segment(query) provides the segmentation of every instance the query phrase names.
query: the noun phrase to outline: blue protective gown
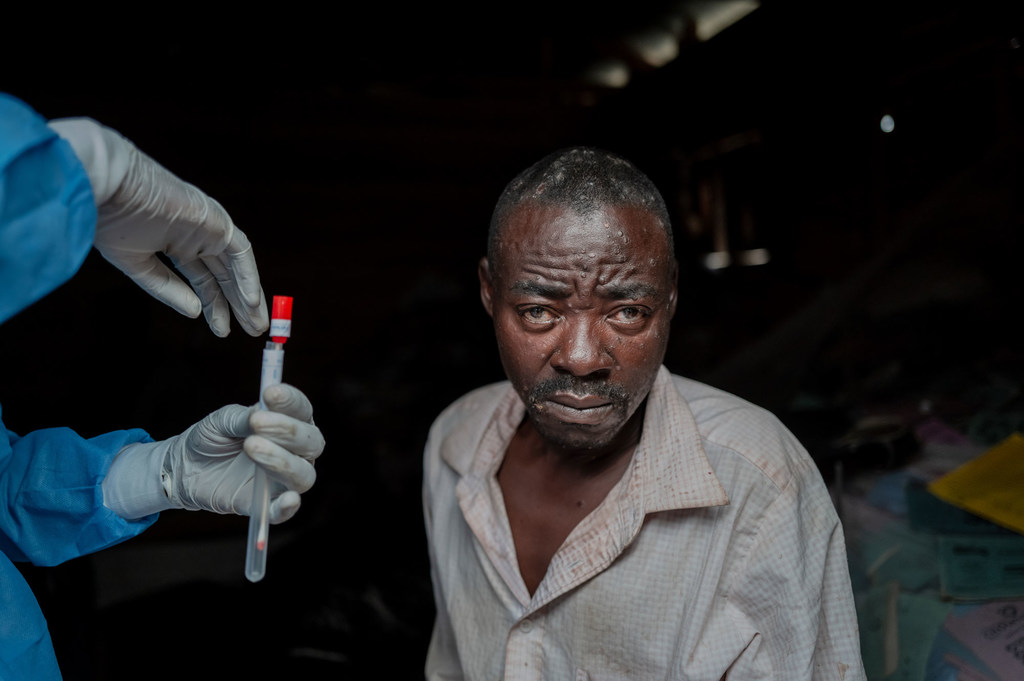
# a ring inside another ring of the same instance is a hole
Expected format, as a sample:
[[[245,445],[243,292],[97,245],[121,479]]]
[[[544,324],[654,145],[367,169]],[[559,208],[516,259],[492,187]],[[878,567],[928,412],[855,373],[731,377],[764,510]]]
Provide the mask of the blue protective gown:
[[[44,429],[19,437],[5,427],[0,410],[0,679],[41,681],[61,678],[45,621],[33,594],[12,561],[27,561],[47,567],[110,546],[138,534],[155,521],[156,515],[128,522],[104,507],[101,483],[116,452],[129,443],[151,440],[145,432],[137,429],[113,432],[86,440],[67,428]],[[92,245],[97,210],[86,174],[70,146],[47,127],[44,120],[19,100],[0,93],[0,324],[69,279],[79,268]]]

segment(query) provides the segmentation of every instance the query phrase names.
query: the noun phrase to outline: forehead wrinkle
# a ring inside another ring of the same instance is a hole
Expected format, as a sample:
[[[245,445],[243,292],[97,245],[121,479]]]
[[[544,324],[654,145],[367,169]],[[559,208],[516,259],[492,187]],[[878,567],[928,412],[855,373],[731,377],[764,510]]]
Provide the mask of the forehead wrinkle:
[[[583,299],[592,297],[611,301],[648,299],[658,299],[668,291],[668,282],[662,282],[661,270],[664,265],[658,246],[650,241],[652,225],[643,220],[636,221],[613,206],[594,215],[582,216],[565,208],[535,206],[524,214],[514,216],[505,235],[504,247],[508,249],[502,256],[497,278],[507,282],[502,288],[511,295],[542,296],[554,300],[577,296]]]
[[[645,298],[654,298],[658,297],[659,289],[655,286],[649,284],[637,282],[620,284],[611,283],[607,284],[598,284],[597,291],[605,297],[617,300],[637,300]]]
[[[549,282],[534,280],[518,280],[511,283],[509,290],[513,292],[552,298],[567,298],[571,293],[571,287],[565,284],[558,282]]]
[[[507,288],[511,292],[555,298],[566,298],[574,292],[586,296],[592,293],[611,300],[658,298],[663,288],[651,280],[652,272],[645,272],[645,268],[626,262],[601,262],[592,267],[584,267],[578,262],[566,265],[562,262],[533,263],[519,268],[518,278],[511,281]]]
[[[591,291],[599,297],[611,300],[639,300],[659,297],[660,289],[655,285],[644,282],[601,283],[593,279],[579,281],[574,278],[572,282],[565,282],[535,279],[531,280],[523,279],[512,282],[508,288],[510,292],[553,299],[566,299],[575,294],[587,296]]]

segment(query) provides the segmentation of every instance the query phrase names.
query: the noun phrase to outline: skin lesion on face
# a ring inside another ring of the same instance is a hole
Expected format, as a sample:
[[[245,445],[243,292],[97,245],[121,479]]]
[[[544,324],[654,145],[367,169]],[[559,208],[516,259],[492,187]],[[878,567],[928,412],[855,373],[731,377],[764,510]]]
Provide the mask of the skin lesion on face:
[[[512,210],[503,227],[497,262],[480,261],[481,300],[493,319],[502,366],[528,408],[528,421],[548,447],[558,450],[585,450],[591,453],[634,445],[642,415],[641,407],[663,361],[676,294],[675,265],[668,250],[668,237],[657,218],[644,209],[631,206],[603,206],[583,216],[563,206],[527,202]]]

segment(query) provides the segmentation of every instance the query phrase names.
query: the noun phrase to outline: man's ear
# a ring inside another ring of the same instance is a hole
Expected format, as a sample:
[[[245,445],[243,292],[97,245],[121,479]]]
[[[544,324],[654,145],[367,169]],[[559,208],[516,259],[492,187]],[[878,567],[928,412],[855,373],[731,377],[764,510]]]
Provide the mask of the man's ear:
[[[489,263],[487,257],[482,257],[478,265],[478,274],[480,282],[480,294],[483,305],[488,314],[493,318],[494,314],[493,305],[493,285]]]

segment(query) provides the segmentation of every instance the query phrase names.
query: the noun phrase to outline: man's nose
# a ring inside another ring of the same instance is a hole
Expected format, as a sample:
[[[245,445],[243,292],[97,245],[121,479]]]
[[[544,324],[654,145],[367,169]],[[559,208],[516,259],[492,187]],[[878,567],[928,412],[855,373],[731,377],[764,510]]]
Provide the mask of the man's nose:
[[[554,368],[581,377],[610,369],[614,362],[607,345],[603,340],[599,325],[588,320],[567,320],[563,322],[558,347],[552,356],[551,363]]]

